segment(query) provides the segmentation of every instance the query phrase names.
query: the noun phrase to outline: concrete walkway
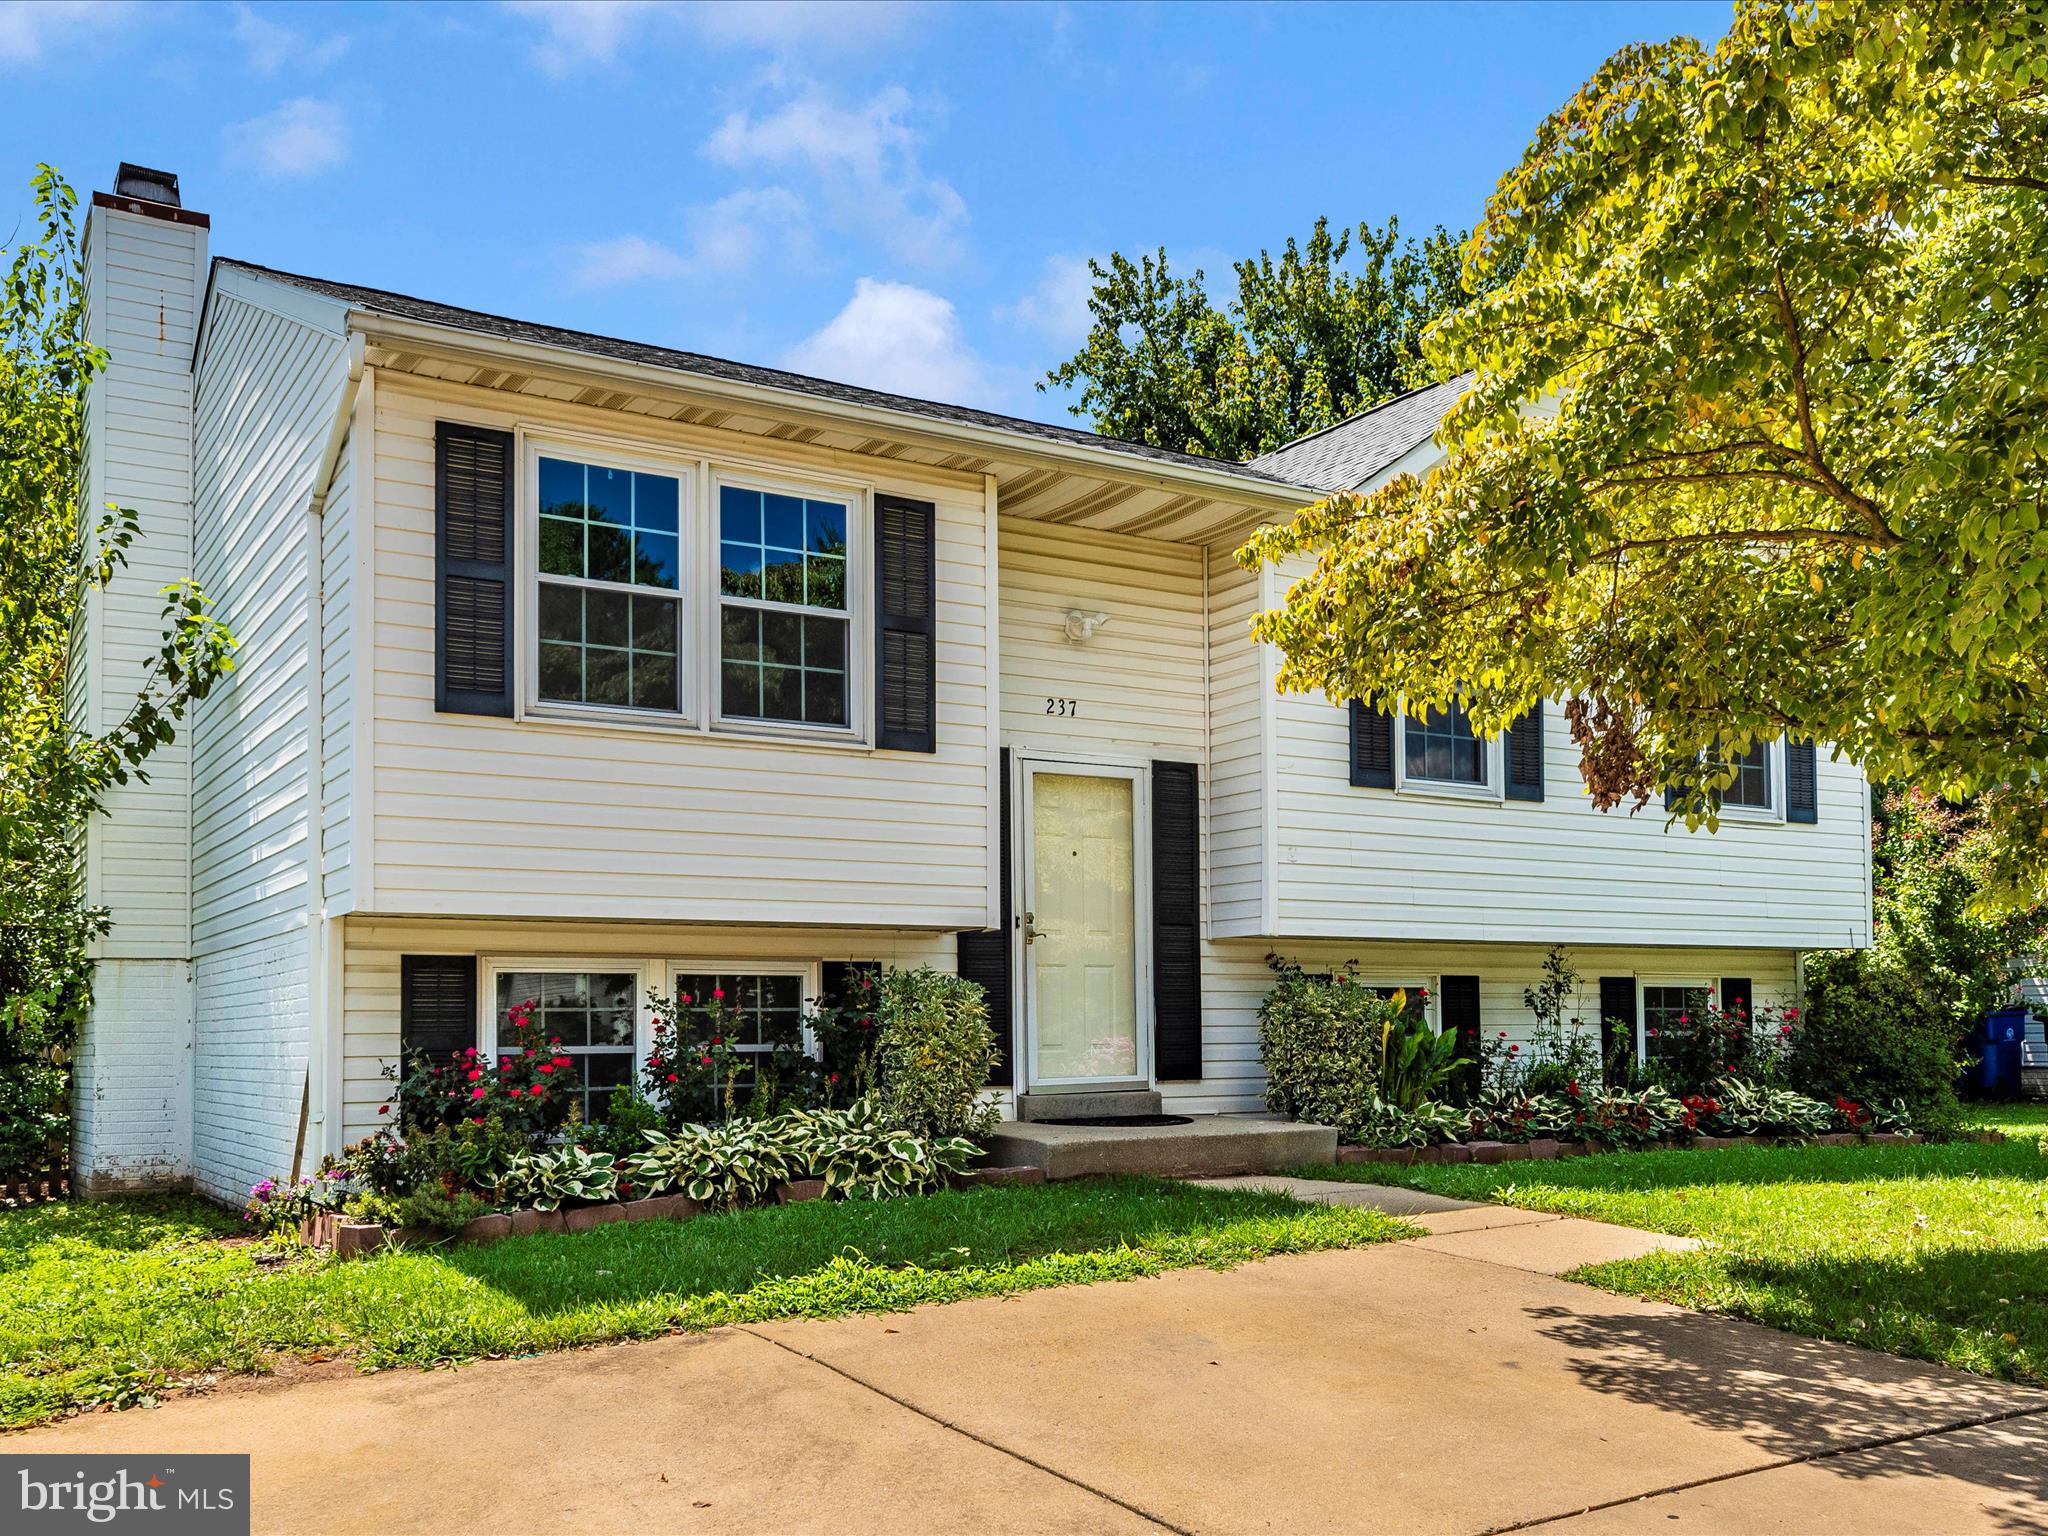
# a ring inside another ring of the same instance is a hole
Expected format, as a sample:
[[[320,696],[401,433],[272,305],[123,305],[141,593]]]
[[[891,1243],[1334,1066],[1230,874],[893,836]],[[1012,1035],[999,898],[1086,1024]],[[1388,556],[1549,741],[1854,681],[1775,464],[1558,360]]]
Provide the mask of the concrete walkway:
[[[1999,1532],[2048,1531],[2048,1395],[1564,1283],[1556,1271],[1670,1240],[1594,1224],[1339,1184],[1296,1194],[1410,1205],[1427,1237],[1360,1250],[1284,1257],[1222,1273],[1204,1271],[826,1322],[794,1321],[435,1372],[397,1372],[228,1389],[147,1412],[95,1415],[0,1440],[4,1451],[253,1451],[255,1529],[286,1532],[840,1532],[1411,1531]]]

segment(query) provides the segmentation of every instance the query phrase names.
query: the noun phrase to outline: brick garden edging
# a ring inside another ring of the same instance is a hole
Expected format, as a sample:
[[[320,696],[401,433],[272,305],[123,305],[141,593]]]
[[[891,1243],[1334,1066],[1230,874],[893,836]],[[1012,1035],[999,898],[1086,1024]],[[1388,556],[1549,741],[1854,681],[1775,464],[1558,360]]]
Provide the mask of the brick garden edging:
[[[301,1223],[300,1239],[310,1246],[332,1249],[339,1258],[362,1256],[392,1245],[486,1242],[543,1232],[576,1232],[615,1222],[659,1219],[688,1220],[700,1214],[704,1207],[684,1195],[676,1194],[546,1211],[527,1209],[481,1215],[452,1233],[426,1227],[388,1228],[378,1223],[352,1220],[338,1212],[322,1212]],[[955,1174],[950,1186],[957,1189],[1045,1183],[1045,1170],[1033,1167],[991,1167]],[[787,1181],[774,1189],[775,1202],[787,1204],[825,1198],[823,1179]]]
[[[1339,1146],[1336,1159],[1339,1164],[1384,1163],[1393,1165],[1478,1163],[1491,1164],[1522,1160],[1548,1160],[1626,1150],[1605,1148],[1586,1143],[1540,1138],[1524,1143],[1485,1141],[1443,1144],[1419,1148],[1376,1148],[1354,1145]],[[1921,1144],[1925,1139],[1917,1133],[1827,1133],[1809,1138],[1783,1138],[1763,1136],[1714,1137],[1702,1136],[1686,1141],[1656,1141],[1634,1151],[1707,1150],[1745,1146],[1811,1145],[1834,1146],[1871,1144],[1886,1145]]]

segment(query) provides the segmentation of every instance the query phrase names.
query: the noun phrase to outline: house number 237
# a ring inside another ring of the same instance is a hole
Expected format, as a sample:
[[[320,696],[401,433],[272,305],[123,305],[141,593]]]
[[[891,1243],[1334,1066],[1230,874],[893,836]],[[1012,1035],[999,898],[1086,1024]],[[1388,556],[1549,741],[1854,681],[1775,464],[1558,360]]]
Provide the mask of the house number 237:
[[[1047,697],[1046,701],[1045,714],[1049,716],[1068,718],[1079,716],[1078,701],[1070,698]]]

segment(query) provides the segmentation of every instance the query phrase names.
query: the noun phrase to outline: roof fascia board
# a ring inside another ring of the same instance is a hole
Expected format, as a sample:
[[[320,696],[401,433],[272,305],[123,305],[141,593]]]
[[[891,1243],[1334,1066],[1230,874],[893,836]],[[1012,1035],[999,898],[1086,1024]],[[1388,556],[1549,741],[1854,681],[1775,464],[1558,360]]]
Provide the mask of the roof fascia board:
[[[516,364],[524,370],[583,377],[597,383],[635,382],[647,393],[707,396],[821,424],[858,427],[874,435],[885,434],[947,453],[973,448],[997,458],[1069,469],[1083,467],[1101,477],[1177,491],[1198,487],[1217,500],[1295,510],[1322,495],[1310,487],[1267,486],[1226,474],[1138,459],[1110,450],[1060,444],[960,423],[938,422],[914,414],[826,399],[805,393],[598,356],[570,348],[506,340],[355,307],[348,323],[372,341],[448,356],[472,358],[494,367]]]

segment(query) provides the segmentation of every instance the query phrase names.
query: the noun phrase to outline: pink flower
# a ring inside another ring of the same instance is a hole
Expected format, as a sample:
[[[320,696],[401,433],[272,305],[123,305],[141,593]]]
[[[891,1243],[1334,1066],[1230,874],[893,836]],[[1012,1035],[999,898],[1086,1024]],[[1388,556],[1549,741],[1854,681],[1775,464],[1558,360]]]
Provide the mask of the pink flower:
[[[473,1089],[471,1093],[472,1099],[483,1099],[486,1095],[486,1089],[480,1086]]]
[[[473,1082],[481,1078],[482,1074],[482,1070],[473,1068],[467,1074],[467,1079]]]
[[[713,999],[717,1001],[723,1001],[726,995],[722,988],[714,988],[712,995]]]
[[[508,1090],[508,1096],[522,1096],[524,1091],[520,1088],[515,1086]]]
[[[474,1046],[465,1048],[463,1055],[467,1057],[475,1057],[478,1053]]]
[[[667,1075],[666,1081],[670,1083],[675,1083],[679,1081],[678,1073],[671,1073]]]
[[[686,1006],[692,1005],[693,1000],[692,994],[687,993],[683,993],[678,1000],[679,1004]]]
[[[712,1058],[707,1055],[700,1057],[700,1064],[708,1066],[712,1064]]]

